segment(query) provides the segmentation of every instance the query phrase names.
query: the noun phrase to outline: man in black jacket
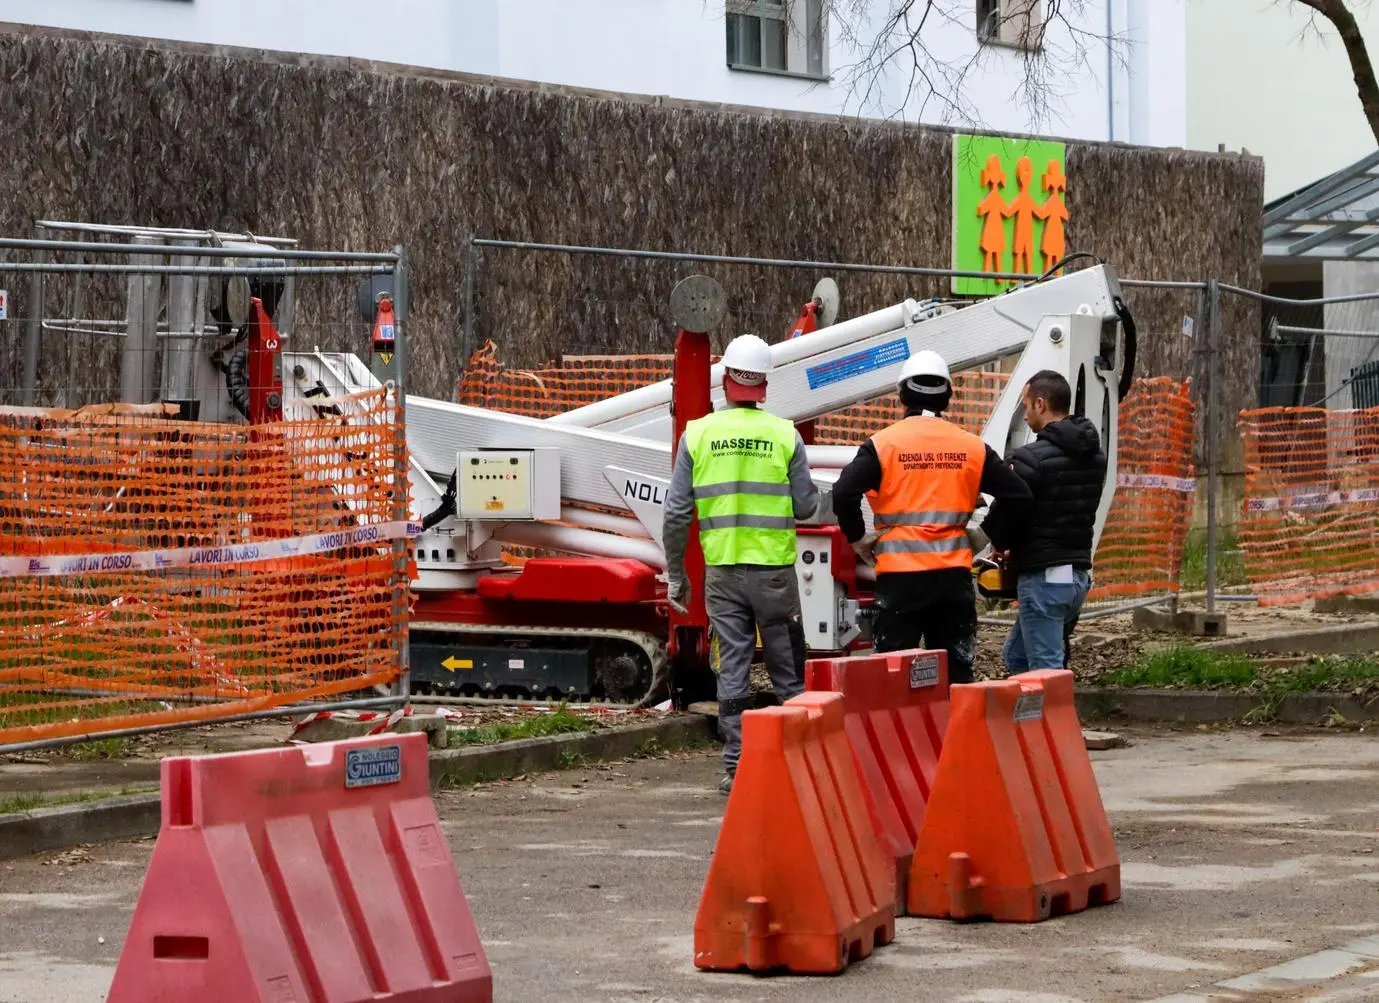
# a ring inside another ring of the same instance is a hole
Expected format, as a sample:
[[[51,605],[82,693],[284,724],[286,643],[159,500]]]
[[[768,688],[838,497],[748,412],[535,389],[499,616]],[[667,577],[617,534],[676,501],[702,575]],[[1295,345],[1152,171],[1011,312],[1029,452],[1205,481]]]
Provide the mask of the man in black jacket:
[[[1068,381],[1058,372],[1044,370],[1031,377],[1022,395],[1025,421],[1036,434],[1036,440],[1014,451],[1010,465],[1031,489],[1034,503],[1019,515],[1004,510],[1002,501],[997,499],[983,524],[995,548],[1007,550],[1007,568],[1018,576],[1018,618],[1004,646],[1004,657],[1009,673],[1067,666],[1068,643],[1089,589],[1094,525],[1107,470],[1107,459],[1095,427],[1085,416],[1070,416],[1071,390]]]

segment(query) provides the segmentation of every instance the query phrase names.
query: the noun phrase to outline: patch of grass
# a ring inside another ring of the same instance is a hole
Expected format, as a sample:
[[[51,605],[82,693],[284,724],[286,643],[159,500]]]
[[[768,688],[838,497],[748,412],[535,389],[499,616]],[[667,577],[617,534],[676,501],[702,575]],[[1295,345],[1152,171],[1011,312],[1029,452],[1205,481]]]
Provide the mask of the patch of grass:
[[[1204,529],[1195,529],[1190,531],[1184,545],[1180,569],[1179,580],[1184,591],[1198,591],[1204,589],[1206,584],[1206,534]],[[1218,531],[1217,570],[1217,587],[1241,586],[1250,584],[1234,532]]]
[[[40,793],[19,793],[0,800],[0,814],[7,814],[27,812],[42,806],[47,802],[47,796]]]
[[[563,705],[555,711],[544,715],[534,715],[515,721],[502,721],[473,728],[450,729],[447,740],[452,746],[483,745],[512,740],[591,731],[597,726],[593,720],[571,712]]]
[[[1255,663],[1245,656],[1212,652],[1186,645],[1171,648],[1142,655],[1129,665],[1102,673],[1096,680],[1097,685],[1133,687],[1205,689],[1247,687],[1254,683],[1259,670]]]
[[[1379,659],[1362,655],[1316,657],[1301,664],[1269,669],[1248,656],[1214,652],[1187,645],[1180,646],[1145,654],[1127,666],[1102,673],[1095,681],[1097,685],[1170,689],[1236,689],[1258,694],[1263,702],[1249,717],[1260,721],[1271,720],[1283,698],[1291,694],[1314,692],[1351,692],[1379,687]]]
[[[122,758],[128,750],[128,740],[122,737],[115,737],[73,744],[62,748],[62,754],[79,761],[96,761]]]
[[[1346,656],[1342,657],[1321,657],[1300,665],[1277,670],[1268,674],[1267,681],[1270,688],[1282,693],[1307,692],[1362,688],[1379,683],[1379,662],[1368,656]]]
[[[24,793],[12,795],[0,800],[0,815],[26,812],[38,809],[103,800],[114,797],[158,792],[159,788],[155,786],[134,786],[111,790],[87,791],[56,795],[51,795],[40,793]]]

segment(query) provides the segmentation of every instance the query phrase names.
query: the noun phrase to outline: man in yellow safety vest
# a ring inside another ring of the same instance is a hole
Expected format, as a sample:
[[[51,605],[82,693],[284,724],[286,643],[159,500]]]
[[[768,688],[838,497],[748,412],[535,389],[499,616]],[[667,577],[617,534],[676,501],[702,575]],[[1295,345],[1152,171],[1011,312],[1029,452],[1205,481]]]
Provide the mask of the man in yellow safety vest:
[[[688,423],[680,443],[663,513],[663,544],[667,561],[668,602],[683,613],[687,608],[690,587],[684,571],[684,554],[694,516],[698,516],[700,541],[705,560],[704,596],[711,629],[711,658],[716,675],[725,775],[719,785],[720,793],[729,794],[741,749],[741,715],[751,704],[749,673],[759,630],[765,661],[776,696],[783,701],[802,692],[806,647],[796,573],[796,521],[814,515],[819,501],[801,436],[790,422],[761,409],[772,364],[770,347],[756,335],[742,335],[727,345],[722,360],[727,407]]]

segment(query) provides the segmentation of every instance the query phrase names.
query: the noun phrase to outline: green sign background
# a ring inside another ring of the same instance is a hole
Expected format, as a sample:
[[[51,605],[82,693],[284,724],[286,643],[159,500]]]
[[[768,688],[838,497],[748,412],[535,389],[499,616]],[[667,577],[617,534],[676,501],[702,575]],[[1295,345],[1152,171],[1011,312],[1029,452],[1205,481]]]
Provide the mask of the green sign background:
[[[1042,188],[1042,177],[1050,161],[1057,161],[1066,175],[1065,144],[1059,142],[957,134],[953,142],[953,269],[960,271],[984,271],[984,254],[980,245],[985,219],[976,212],[989,190],[981,183],[982,172],[992,154],[999,158],[1007,181],[999,191],[1008,204],[1020,193],[1015,168],[1022,155],[1030,157],[1034,169],[1029,191],[1036,203],[1042,204],[1049,196]],[[996,295],[1009,285],[995,280],[953,277],[952,292],[956,295],[983,296]],[[1000,258],[999,272],[1014,272],[1012,249],[1016,219],[1012,216],[1003,220],[1006,239]],[[1045,222],[1036,218],[1034,224],[1033,275],[1043,271],[1040,249]],[[1067,194],[1063,193],[1064,204],[1068,205]]]

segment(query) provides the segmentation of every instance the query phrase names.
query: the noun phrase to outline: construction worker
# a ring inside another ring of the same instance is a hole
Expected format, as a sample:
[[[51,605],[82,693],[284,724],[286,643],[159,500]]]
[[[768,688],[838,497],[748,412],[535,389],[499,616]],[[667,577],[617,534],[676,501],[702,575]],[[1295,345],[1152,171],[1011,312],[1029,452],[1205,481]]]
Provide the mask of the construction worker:
[[[1014,508],[1030,502],[1030,490],[983,440],[940,417],[951,401],[952,385],[946,361],[932,350],[910,355],[900,370],[897,391],[907,416],[868,439],[840,475],[831,496],[837,523],[863,562],[876,564],[873,648],[879,652],[925,647],[947,651],[950,682],[971,683],[977,624],[972,572],[973,546],[966,528],[983,492]],[[875,532],[867,534],[860,506],[865,493],[874,515]]]
[[[992,505],[988,518],[993,546],[1003,549],[1007,570],[1017,576],[1018,617],[1004,645],[1004,659],[1009,673],[1067,666],[1071,636],[1090,587],[1094,528],[1107,470],[1107,460],[1095,425],[1083,415],[1070,415],[1072,395],[1068,379],[1054,370],[1036,372],[1021,392],[1025,421],[1037,439],[1015,450],[1010,461],[1014,471],[1031,489],[1033,502],[1022,517],[1010,515],[1000,501]]]
[[[806,647],[796,573],[796,521],[813,515],[820,497],[811,477],[803,440],[793,424],[758,407],[765,399],[772,363],[769,345],[756,335],[742,335],[729,343],[721,359],[727,407],[688,423],[680,442],[663,512],[663,543],[667,561],[668,602],[682,613],[687,610],[691,589],[685,575],[684,554],[694,516],[699,518],[699,538],[705,561],[704,597],[711,628],[711,662],[717,678],[718,717],[725,772],[718,789],[729,794],[741,750],[741,715],[751,704],[749,674],[759,630],[766,666],[775,694],[782,702],[802,692]]]

